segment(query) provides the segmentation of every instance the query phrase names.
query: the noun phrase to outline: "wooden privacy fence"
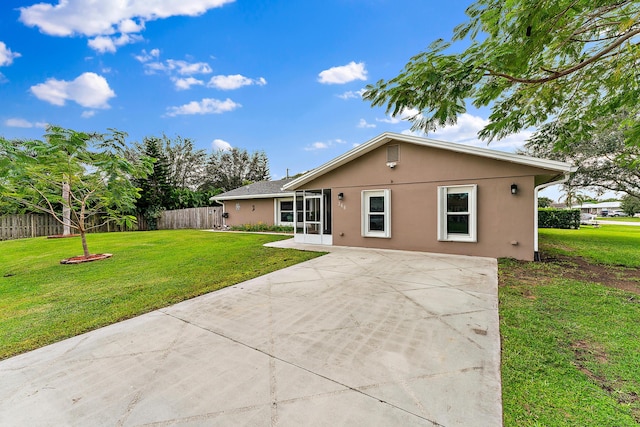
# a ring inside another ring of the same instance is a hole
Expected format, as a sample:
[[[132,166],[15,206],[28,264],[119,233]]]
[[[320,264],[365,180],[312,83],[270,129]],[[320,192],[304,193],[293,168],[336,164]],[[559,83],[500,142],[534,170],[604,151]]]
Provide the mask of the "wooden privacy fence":
[[[13,214],[0,216],[0,240],[6,240],[63,234],[63,226],[50,215],[44,214]],[[204,207],[164,211],[158,222],[158,229],[182,229],[186,228],[199,229],[213,229],[222,227],[222,207]],[[102,232],[125,231],[122,227],[109,223],[90,230],[90,232]],[[137,229],[146,230],[146,221],[139,215]],[[72,229],[72,233],[77,232]]]
[[[0,240],[5,240],[34,237],[58,235],[63,234],[63,226],[49,214],[13,214],[0,216]],[[91,228],[88,232],[92,233],[99,232],[125,231],[125,228],[112,223],[107,223],[95,228]],[[86,227],[92,227],[94,222],[88,221]],[[71,229],[71,233],[77,233],[77,230]],[[96,223],[100,220],[96,218]]]
[[[50,215],[36,214],[15,214],[0,216],[0,240],[4,240],[43,236],[54,235],[63,233],[63,226]]]
[[[199,229],[214,229],[222,227],[222,207],[203,207],[199,208],[192,208],[176,210],[171,210],[163,211],[161,216],[158,221],[158,229],[182,229],[186,228]]]

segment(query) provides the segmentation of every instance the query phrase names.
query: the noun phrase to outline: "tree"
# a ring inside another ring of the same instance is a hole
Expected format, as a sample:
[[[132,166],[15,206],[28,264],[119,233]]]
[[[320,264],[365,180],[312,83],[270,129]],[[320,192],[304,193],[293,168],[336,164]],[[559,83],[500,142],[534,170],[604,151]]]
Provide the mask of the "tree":
[[[623,132],[619,130],[610,131],[599,125],[601,121],[597,120],[592,127],[596,129],[590,139],[582,139],[571,137],[563,150],[556,149],[552,138],[547,138],[547,132],[552,125],[543,125],[539,131],[525,146],[523,153],[534,156],[570,162],[577,166],[577,171],[571,174],[566,184],[574,188],[581,188],[599,191],[605,190],[619,192],[623,192],[636,197],[640,197],[640,145],[629,145],[625,144]]]
[[[132,179],[143,176],[151,170],[151,160],[143,157],[139,163],[132,163],[126,159],[125,133],[113,130],[108,135],[79,132],[55,126],[49,126],[44,140],[2,142],[5,157],[4,162],[10,166],[0,176],[0,198],[17,202],[34,210],[51,214],[59,223],[64,224],[62,210],[67,207],[70,212],[70,227],[80,233],[84,257],[90,257],[86,239],[86,232],[110,222],[131,226],[137,218],[129,214],[133,209],[140,190],[132,183]],[[61,191],[64,184],[68,185],[69,192],[63,197]]]
[[[252,182],[266,180],[270,179],[270,175],[268,163],[268,159],[265,153],[260,151],[250,154],[244,149],[233,148],[229,150],[219,150],[210,155],[207,163],[206,174],[207,179],[201,189],[205,190],[220,189],[227,191],[237,188]]]
[[[145,137],[141,146],[137,148],[141,151],[140,156],[154,159],[153,167],[151,172],[145,177],[140,178],[136,180],[136,184],[140,187],[141,191],[140,197],[136,202],[136,211],[141,214],[145,220],[149,230],[153,230],[157,229],[157,221],[162,211],[169,203],[171,197],[172,189],[169,183],[169,167],[167,159],[163,152],[163,141],[154,137]]]
[[[188,188],[194,190],[199,187],[205,178],[205,172],[207,160],[206,151],[201,149],[196,150],[191,139],[178,136],[173,140],[163,134],[162,140],[164,144],[163,152],[166,157],[169,169],[169,183],[172,187],[177,188],[184,189]]]
[[[452,42],[437,40],[429,46],[428,50],[413,57],[397,77],[368,86],[363,96],[375,106],[386,106],[387,113],[394,115],[414,111],[410,119],[414,130],[432,131],[441,126],[454,124],[458,115],[467,111],[467,99],[477,108],[491,105],[489,124],[478,133],[480,137],[489,141],[549,122],[546,136],[556,148],[565,148],[574,138],[585,141],[590,139],[595,119],[601,118],[602,129],[623,129],[625,145],[638,145],[640,134],[640,81],[637,70],[640,53],[640,2],[632,0],[478,0],[465,11],[471,20],[455,28]],[[453,44],[467,39],[470,44],[460,53],[445,53]],[[626,112],[626,118],[622,123],[616,122],[617,112]]]
[[[621,201],[621,209],[626,215],[632,216],[640,212],[640,197],[636,196],[624,195]]]
[[[541,208],[547,208],[552,206],[553,200],[547,197],[538,197],[538,207]]]

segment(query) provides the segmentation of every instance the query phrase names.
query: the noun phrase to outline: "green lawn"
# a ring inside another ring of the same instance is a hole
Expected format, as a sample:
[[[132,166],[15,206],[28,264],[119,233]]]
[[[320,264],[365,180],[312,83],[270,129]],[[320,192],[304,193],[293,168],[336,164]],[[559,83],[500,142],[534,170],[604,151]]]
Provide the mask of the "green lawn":
[[[579,230],[540,230],[541,255],[550,255],[559,259],[538,263],[528,263],[511,260],[499,260],[500,286],[499,290],[502,346],[503,405],[505,426],[637,426],[640,421],[640,284],[640,227],[603,225],[599,228],[586,227]],[[611,288],[615,283],[623,285],[637,293]]]
[[[91,234],[87,237],[91,253],[114,253],[111,259],[75,265],[60,265],[59,260],[83,253],[79,238],[53,239],[36,238],[0,242],[0,359],[4,358],[109,324],[243,281],[316,257],[317,253],[263,247],[264,243],[289,237],[270,235],[227,233],[214,233],[194,230]]]
[[[615,221],[618,222],[640,222],[640,218],[636,217],[597,217],[597,220]]]

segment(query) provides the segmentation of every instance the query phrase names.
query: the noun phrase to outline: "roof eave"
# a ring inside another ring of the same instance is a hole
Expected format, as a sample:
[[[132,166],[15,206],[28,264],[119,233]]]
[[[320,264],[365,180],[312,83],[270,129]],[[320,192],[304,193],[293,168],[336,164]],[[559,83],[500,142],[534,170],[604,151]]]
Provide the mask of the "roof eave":
[[[568,163],[553,160],[543,159],[465,145],[409,135],[386,132],[333,159],[317,168],[283,186],[287,190],[294,190],[318,177],[323,175],[340,166],[390,141],[395,140],[424,146],[480,156],[497,160],[506,161],[556,172],[567,173],[574,172],[577,168]]]
[[[273,198],[288,197],[292,197],[296,194],[293,192],[284,192],[282,193],[258,194],[249,195],[227,196],[218,197],[214,196],[210,199],[218,202],[219,201],[236,200],[249,199],[257,199],[266,198],[264,199]]]

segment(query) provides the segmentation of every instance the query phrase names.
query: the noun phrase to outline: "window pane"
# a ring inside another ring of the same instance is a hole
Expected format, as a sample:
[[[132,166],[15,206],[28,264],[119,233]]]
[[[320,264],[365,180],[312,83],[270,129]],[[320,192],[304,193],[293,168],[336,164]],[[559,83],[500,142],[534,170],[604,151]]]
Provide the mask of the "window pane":
[[[375,196],[369,198],[370,210],[370,212],[384,212],[384,196]]]
[[[384,215],[369,215],[369,231],[384,231]]]
[[[469,234],[469,215],[447,215],[447,233],[452,234]]]
[[[447,212],[468,212],[469,202],[468,193],[456,193],[452,194],[447,194]]]
[[[280,221],[283,222],[293,222],[293,212],[281,212],[280,215]]]
[[[280,209],[283,211],[293,211],[293,201],[281,201],[280,204]]]
[[[306,207],[306,221],[320,221],[320,198],[307,198],[305,203]]]

